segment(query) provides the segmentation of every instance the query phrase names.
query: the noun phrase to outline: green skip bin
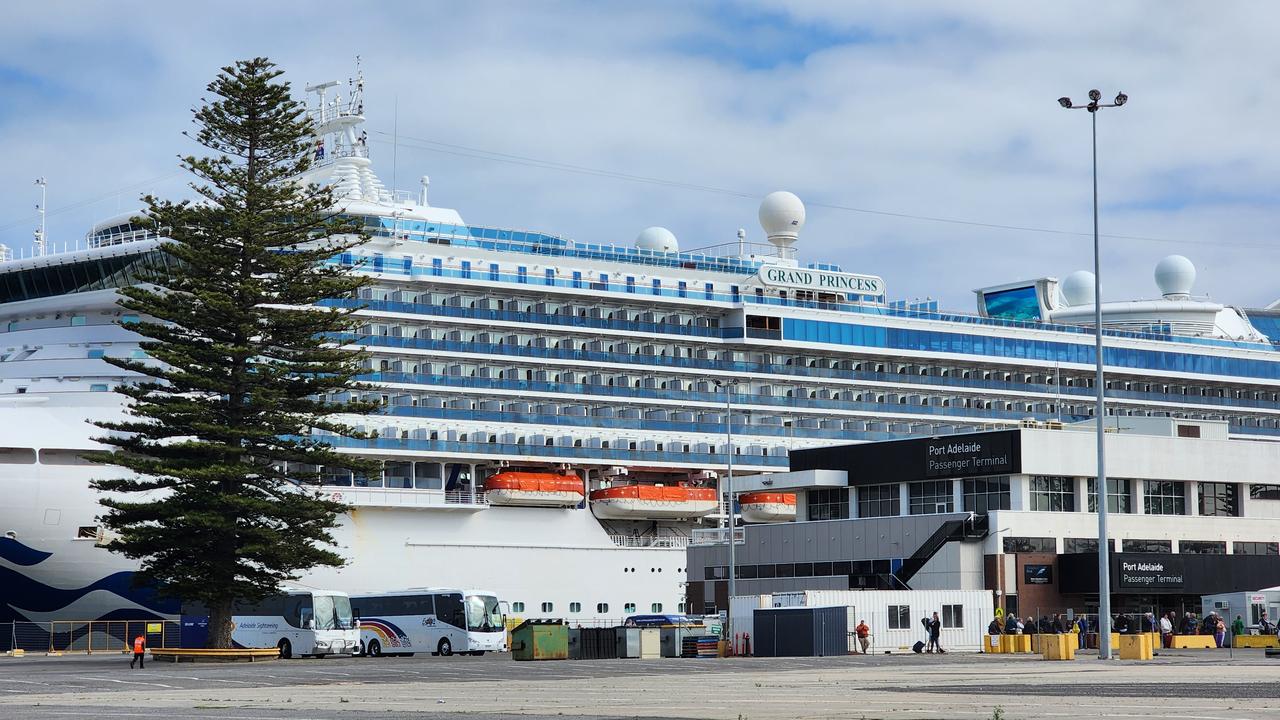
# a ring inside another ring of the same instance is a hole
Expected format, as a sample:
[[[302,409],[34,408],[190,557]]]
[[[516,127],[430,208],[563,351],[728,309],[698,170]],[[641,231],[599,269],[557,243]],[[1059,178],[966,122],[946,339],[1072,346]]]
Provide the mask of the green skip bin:
[[[568,660],[568,627],[563,620],[537,620],[531,619],[522,623],[512,631],[512,656],[514,660]]]

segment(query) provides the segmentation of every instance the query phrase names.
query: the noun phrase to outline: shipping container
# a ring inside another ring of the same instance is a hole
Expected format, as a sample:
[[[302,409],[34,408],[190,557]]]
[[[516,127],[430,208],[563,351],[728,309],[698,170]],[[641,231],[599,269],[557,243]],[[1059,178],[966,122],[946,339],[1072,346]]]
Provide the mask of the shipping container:
[[[776,608],[762,608],[754,611],[754,624],[757,634],[755,640],[755,655],[762,657],[815,657],[847,655],[847,612],[844,606],[824,607],[793,606]]]

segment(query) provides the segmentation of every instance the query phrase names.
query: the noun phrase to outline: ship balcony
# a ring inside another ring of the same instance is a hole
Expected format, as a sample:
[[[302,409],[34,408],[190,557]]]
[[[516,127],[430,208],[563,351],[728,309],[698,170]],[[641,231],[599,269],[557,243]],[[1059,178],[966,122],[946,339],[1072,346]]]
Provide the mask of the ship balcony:
[[[483,492],[472,493],[469,489],[447,491],[368,487],[339,487],[325,489],[323,495],[327,499],[354,507],[377,507],[418,508],[467,511],[486,510],[489,506]]]
[[[634,536],[611,534],[609,537],[614,544],[620,547],[633,548],[657,548],[684,549],[690,544],[690,538],[682,536]]]

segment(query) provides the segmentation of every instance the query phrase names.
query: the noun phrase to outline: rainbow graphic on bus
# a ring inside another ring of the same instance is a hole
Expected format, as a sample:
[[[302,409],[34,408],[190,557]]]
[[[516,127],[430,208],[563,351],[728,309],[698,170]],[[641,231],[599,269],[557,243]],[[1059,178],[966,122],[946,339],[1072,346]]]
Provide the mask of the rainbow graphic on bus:
[[[381,645],[386,648],[409,648],[413,645],[406,634],[398,626],[386,620],[378,618],[362,618],[360,620],[360,630],[371,630],[377,637]]]

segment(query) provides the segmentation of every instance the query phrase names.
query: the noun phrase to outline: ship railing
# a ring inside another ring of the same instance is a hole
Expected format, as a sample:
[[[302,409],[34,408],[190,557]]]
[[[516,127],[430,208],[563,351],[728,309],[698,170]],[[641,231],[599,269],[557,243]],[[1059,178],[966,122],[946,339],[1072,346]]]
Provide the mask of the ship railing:
[[[487,499],[483,491],[478,491],[473,495],[469,489],[442,490],[428,490],[388,487],[374,487],[328,486],[323,489],[323,496],[329,500],[354,506],[416,507],[467,506],[475,507],[488,505]]]
[[[621,547],[636,548],[686,548],[689,543],[689,538],[682,536],[631,536],[614,534],[609,536],[614,544]]]
[[[696,529],[692,531],[692,536],[688,542],[688,546],[698,546],[727,544],[729,528],[712,528],[710,529]],[[738,545],[745,544],[745,528],[737,526],[734,530],[734,543]]]
[[[0,652],[19,651],[37,653],[102,653],[119,654],[132,652],[133,640],[140,635],[146,638],[146,647],[156,649],[181,647],[181,627],[179,621],[153,620],[61,620],[37,622],[18,621],[0,624]]]

